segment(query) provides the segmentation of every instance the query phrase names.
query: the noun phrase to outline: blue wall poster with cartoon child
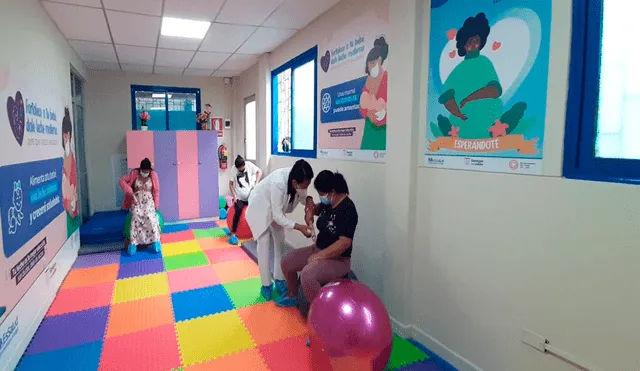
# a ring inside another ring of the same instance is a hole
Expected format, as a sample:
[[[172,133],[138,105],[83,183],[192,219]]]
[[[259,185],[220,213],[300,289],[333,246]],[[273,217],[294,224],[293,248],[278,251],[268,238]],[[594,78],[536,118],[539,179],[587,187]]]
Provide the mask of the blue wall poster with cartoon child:
[[[431,15],[425,165],[429,167],[529,174],[541,174],[548,78],[551,17],[551,0],[475,0],[432,0]]]

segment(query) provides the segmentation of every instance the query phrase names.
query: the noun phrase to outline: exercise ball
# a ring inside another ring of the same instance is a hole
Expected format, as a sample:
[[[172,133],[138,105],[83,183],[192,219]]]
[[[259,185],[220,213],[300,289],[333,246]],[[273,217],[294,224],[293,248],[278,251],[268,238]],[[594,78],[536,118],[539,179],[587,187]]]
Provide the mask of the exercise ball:
[[[311,349],[312,363],[316,370],[365,370],[383,371],[387,365],[391,354],[393,337],[389,314],[381,301],[372,290],[360,282],[348,280],[341,280],[325,285],[312,302],[307,322]]]
[[[246,220],[246,213],[247,207],[245,206],[242,211],[238,224],[237,228],[236,235],[239,239],[252,239],[252,233]],[[235,207],[230,207],[227,212],[227,225],[229,229],[231,229],[234,218],[236,211]]]
[[[125,221],[124,230],[124,235],[126,239],[130,239],[131,216],[131,213],[128,213]],[[156,214],[159,222],[161,233],[164,228],[164,220],[162,214],[157,210],[156,209]]]
[[[220,196],[219,199],[219,205],[220,209],[226,209],[227,205],[227,201],[224,196]]]
[[[219,216],[220,220],[226,220],[227,218],[227,210],[223,208],[220,208],[219,212]]]

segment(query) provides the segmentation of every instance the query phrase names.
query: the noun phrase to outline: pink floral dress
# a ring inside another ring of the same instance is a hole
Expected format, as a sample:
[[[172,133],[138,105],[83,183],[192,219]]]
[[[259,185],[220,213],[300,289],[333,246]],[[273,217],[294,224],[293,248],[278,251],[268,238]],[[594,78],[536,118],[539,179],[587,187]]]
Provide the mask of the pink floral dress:
[[[138,200],[133,205],[131,209],[131,228],[130,243],[134,245],[147,245],[160,241],[160,227],[152,194],[152,183],[150,179],[143,181],[138,178],[135,182],[133,187],[135,198]]]

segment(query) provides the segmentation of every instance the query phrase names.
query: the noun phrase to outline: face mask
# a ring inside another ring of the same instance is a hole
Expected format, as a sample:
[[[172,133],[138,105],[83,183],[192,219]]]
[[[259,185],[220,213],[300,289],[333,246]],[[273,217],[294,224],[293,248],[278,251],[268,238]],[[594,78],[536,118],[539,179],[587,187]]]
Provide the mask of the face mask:
[[[328,194],[327,196],[320,196],[320,202],[325,205],[331,205],[331,201],[329,197],[328,198]]]
[[[374,67],[369,71],[371,76],[374,78],[376,78],[378,76],[380,68],[378,64],[376,64],[375,67]]]
[[[141,176],[144,178],[148,178],[150,175],[150,173],[141,173]]]
[[[70,154],[70,143],[68,142],[65,143],[64,151],[65,157],[68,157]]]
[[[296,189],[296,191],[299,197],[303,198],[307,196],[307,189]]]

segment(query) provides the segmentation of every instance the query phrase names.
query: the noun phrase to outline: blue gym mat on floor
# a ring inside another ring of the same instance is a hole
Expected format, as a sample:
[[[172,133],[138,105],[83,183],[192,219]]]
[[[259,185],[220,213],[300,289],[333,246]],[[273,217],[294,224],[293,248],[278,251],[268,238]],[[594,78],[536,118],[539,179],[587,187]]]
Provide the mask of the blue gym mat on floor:
[[[81,245],[93,245],[120,242],[124,241],[123,231],[124,225],[128,214],[128,210],[118,210],[120,211],[99,212],[95,213],[80,229]]]

